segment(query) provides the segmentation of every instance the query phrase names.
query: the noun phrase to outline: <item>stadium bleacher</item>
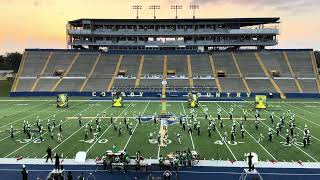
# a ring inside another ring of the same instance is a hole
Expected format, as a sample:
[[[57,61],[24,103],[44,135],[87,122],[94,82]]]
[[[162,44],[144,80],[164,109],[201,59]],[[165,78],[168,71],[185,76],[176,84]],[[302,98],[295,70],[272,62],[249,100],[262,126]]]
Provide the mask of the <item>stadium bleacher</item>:
[[[107,91],[110,85],[112,90],[127,89],[131,91],[159,91],[161,88],[161,83],[163,79],[164,64],[165,58],[167,65],[167,87],[168,91],[189,91],[192,82],[193,90],[218,91],[216,82],[220,82],[221,92],[248,92],[248,90],[255,93],[268,92],[277,92],[275,88],[265,73],[262,66],[265,66],[269,74],[271,74],[276,83],[284,93],[298,93],[302,91],[306,93],[317,93],[318,90],[314,74],[309,50],[278,50],[219,52],[214,52],[210,54],[186,55],[119,55],[95,52],[55,51],[32,51],[27,51],[26,60],[22,69],[15,92],[26,92],[35,91],[44,92],[48,91],[67,92],[78,92]],[[257,52],[264,65],[259,64],[256,53]],[[212,59],[215,69],[212,71],[210,60],[212,54]],[[55,75],[56,71],[61,71],[62,75]],[[223,73],[221,77],[216,76],[218,72]],[[273,75],[274,71],[278,73],[275,77]],[[114,71],[118,65],[118,72]]]

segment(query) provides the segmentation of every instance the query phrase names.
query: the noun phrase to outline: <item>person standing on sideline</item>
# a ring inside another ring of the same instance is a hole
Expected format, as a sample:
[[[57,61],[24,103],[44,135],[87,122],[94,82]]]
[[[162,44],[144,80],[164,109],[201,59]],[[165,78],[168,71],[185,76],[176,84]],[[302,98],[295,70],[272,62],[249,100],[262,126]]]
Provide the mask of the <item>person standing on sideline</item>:
[[[71,172],[72,171],[69,171],[67,176],[67,180],[72,180],[73,178]]]
[[[51,159],[51,162],[53,162],[52,157],[52,151],[50,147],[48,147],[46,151],[47,153],[46,163],[47,163],[49,158]]]
[[[56,152],[55,154],[55,168],[58,172],[60,169],[60,157]]]
[[[22,168],[22,172],[21,170],[22,176],[22,180],[28,180],[28,171],[27,171],[25,166],[23,163]]]

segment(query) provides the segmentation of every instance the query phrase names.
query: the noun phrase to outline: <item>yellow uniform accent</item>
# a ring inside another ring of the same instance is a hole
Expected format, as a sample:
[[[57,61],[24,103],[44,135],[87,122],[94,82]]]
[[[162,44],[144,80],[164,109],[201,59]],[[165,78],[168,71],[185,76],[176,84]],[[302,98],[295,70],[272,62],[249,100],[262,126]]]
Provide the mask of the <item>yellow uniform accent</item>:
[[[110,91],[112,87],[116,77],[118,73],[123,59],[123,55],[120,55],[118,62],[116,66],[116,68],[114,72],[113,76],[107,87],[107,92],[111,92]]]
[[[240,74],[240,78],[241,78],[246,89],[248,93],[251,93],[251,91],[246,81],[241,72],[240,68],[238,64],[235,56],[233,52],[231,52],[232,56],[238,72]]]
[[[191,59],[190,55],[187,55],[188,72],[189,80],[190,87],[194,87],[193,77],[192,72],[192,68]]]
[[[217,73],[215,73],[216,69],[213,61],[213,55],[209,55],[209,61],[211,66],[212,74],[215,79],[214,78],[215,82],[215,83],[217,87],[219,92],[223,92],[222,91],[219,79],[218,78]]]
[[[274,80],[272,76],[270,74],[265,65],[262,61],[261,57],[260,57],[259,53],[256,52],[255,55],[257,60],[265,74],[269,79],[272,84],[276,90],[278,94],[279,92],[281,99],[286,99],[285,95],[284,94],[281,90],[277,84]]]
[[[135,83],[135,88],[137,88],[139,86],[140,82],[140,80],[141,76],[144,63],[144,56],[143,54],[140,58],[140,62],[138,71]]]
[[[63,79],[63,77],[67,77],[66,76],[69,72],[71,69],[73,65],[76,61],[80,55],[80,53],[77,53],[73,59],[71,63],[67,69],[64,73],[62,77],[60,77],[60,78],[51,89],[50,91],[52,92],[56,91],[55,90],[61,82]]]
[[[318,72],[315,58],[314,53],[313,51],[310,51],[310,55],[313,68],[314,75],[316,79],[317,88],[319,93],[320,93],[320,85],[319,76]]]
[[[283,51],[284,58],[287,64],[292,77],[293,77],[296,85],[300,93],[303,93],[303,91],[298,80],[295,75],[291,65],[288,57],[285,51]]]
[[[40,74],[37,78],[31,89],[31,92],[33,92],[38,84],[40,80],[40,78],[44,73],[48,65],[53,54],[53,52],[50,52],[48,57],[42,70],[40,73]]]
[[[82,92],[86,85],[88,81],[92,75],[100,59],[101,55],[101,54],[100,52],[96,59],[94,64],[88,76],[85,80],[80,89],[80,92]]]
[[[23,54],[21,62],[19,67],[18,74],[17,72],[16,77],[11,90],[13,92],[15,92],[18,84],[19,83],[19,79],[23,70],[27,56],[27,52],[25,51]]]

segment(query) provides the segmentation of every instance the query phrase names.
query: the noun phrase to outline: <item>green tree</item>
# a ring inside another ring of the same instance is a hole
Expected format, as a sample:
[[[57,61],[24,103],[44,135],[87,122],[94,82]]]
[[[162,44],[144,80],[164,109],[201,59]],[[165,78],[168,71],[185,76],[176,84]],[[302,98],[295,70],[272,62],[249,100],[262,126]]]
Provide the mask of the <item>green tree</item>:
[[[14,72],[17,72],[19,68],[22,57],[22,54],[17,52],[12,52],[14,53],[7,53],[6,56],[6,60],[9,64],[10,65],[10,69],[14,70]]]
[[[317,63],[317,66],[320,67],[320,51],[315,51],[314,54],[315,54],[315,58]]]

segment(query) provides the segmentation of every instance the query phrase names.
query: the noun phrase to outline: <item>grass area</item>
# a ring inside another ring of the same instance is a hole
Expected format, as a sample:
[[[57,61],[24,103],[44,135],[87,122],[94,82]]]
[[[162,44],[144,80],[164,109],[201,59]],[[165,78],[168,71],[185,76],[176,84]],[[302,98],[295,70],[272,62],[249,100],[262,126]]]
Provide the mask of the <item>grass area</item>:
[[[0,80],[0,97],[5,97],[9,96],[10,88],[11,90],[12,83],[8,82],[10,81],[4,80]]]
[[[222,138],[223,134],[227,132],[229,141],[232,122],[231,120],[224,120],[224,128],[220,128],[220,121],[216,122],[217,130],[212,132],[212,136],[208,138],[208,121],[204,119],[203,108],[208,108],[209,114],[216,118],[217,108],[222,108],[222,117],[227,118],[231,106],[234,110],[234,118],[240,118],[244,109],[248,110],[249,118],[253,119],[255,112],[252,102],[202,102],[200,107],[195,110],[201,125],[201,132],[198,136],[195,130],[192,135],[183,130],[178,121],[167,128],[170,142],[167,147],[160,147],[149,142],[149,134],[154,133],[154,139],[157,139],[157,134],[160,128],[160,123],[154,124],[153,120],[140,123],[134,118],[140,113],[144,116],[151,116],[155,113],[159,113],[161,108],[159,102],[126,102],[124,108],[112,108],[110,102],[102,101],[70,101],[70,108],[57,109],[54,101],[34,101],[10,101],[5,98],[0,101],[0,157],[18,157],[43,158],[48,145],[53,148],[54,152],[63,153],[65,158],[73,158],[78,151],[86,151],[90,159],[102,155],[105,151],[111,149],[114,144],[121,149],[126,149],[132,155],[139,149],[146,158],[156,158],[160,155],[164,155],[179,150],[193,149],[199,152],[201,159],[244,160],[244,153],[253,152],[258,154],[260,160],[265,161],[269,160],[288,161],[320,161],[319,151],[320,143],[320,124],[319,120],[320,101],[293,100],[283,101],[273,101],[269,103],[268,111],[262,111],[260,125],[257,131],[253,120],[244,121],[245,137],[241,138],[239,120],[237,120],[236,146],[231,143],[217,144]],[[27,135],[23,133],[22,128],[23,120],[32,125],[32,129],[36,129],[36,117],[40,117],[46,130],[48,119],[52,125],[53,114],[55,116],[57,125],[62,119],[62,142],[57,141],[58,128],[55,129],[55,135],[53,141],[50,137],[50,133],[44,131],[44,141],[40,143],[37,132],[35,135],[36,139],[31,141],[27,139]],[[296,116],[296,124],[297,142],[288,146],[284,146],[286,130],[288,126],[288,117],[279,137],[273,131],[273,142],[268,142],[268,130],[270,126],[274,131],[280,115],[290,109]],[[102,120],[102,128],[98,139],[93,139],[93,135],[89,133],[89,138],[84,141],[84,125],[80,127],[77,119],[66,119],[66,117],[76,117],[80,114],[84,117],[93,117],[91,118],[83,118],[83,124],[87,124],[92,120],[95,125],[95,115],[106,112],[107,116],[113,116],[117,123],[121,122],[122,132],[120,137],[108,118]],[[168,111],[177,115],[181,114],[190,116],[190,110],[185,102],[168,102]],[[301,145],[305,123],[312,134],[311,143],[306,149]],[[129,135],[123,119],[125,115],[133,125],[133,135]],[[14,125],[15,133],[14,138],[11,138],[9,133],[10,125]],[[269,116],[272,111],[275,112],[275,124],[270,123]],[[264,140],[258,144],[260,134],[264,135]],[[178,141],[176,133],[181,134],[181,145]]]

